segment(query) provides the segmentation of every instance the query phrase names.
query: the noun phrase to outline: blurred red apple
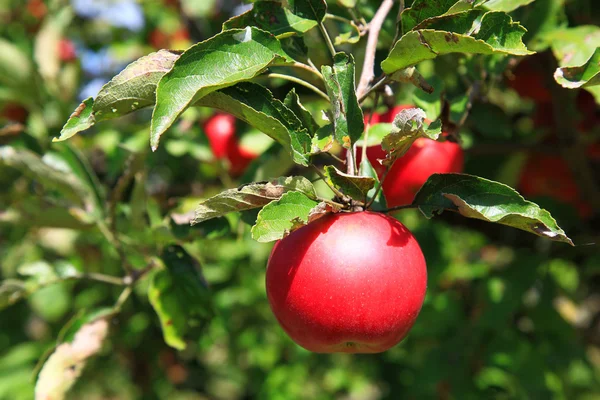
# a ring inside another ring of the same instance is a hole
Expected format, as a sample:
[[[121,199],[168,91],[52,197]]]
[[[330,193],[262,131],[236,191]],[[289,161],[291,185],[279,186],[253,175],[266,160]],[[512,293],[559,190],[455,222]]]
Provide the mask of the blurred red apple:
[[[74,44],[71,40],[63,38],[59,40],[58,45],[58,51],[59,59],[63,62],[71,62],[77,59],[76,49]]]
[[[540,103],[550,102],[552,96],[546,84],[548,80],[544,75],[543,63],[545,62],[544,55],[526,56],[516,67],[512,72],[512,76],[507,81],[508,86],[514,89],[522,97],[530,99]]]

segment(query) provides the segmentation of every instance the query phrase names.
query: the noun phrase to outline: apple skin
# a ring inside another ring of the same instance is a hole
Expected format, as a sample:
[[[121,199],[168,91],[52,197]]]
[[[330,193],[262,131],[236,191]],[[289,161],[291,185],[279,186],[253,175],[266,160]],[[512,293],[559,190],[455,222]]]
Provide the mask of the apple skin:
[[[208,119],[204,125],[204,129],[215,157],[220,160],[228,160],[230,167],[229,171],[233,175],[238,175],[242,174],[250,162],[259,155],[241,146],[236,135],[235,117],[229,114],[223,113],[217,113]]]
[[[71,62],[77,60],[77,54],[76,49],[74,44],[71,40],[63,38],[59,40],[58,45],[58,49],[59,59],[63,62]]]
[[[382,186],[388,207],[393,207],[412,203],[416,193],[433,173],[459,173],[463,171],[464,161],[464,153],[460,145],[449,141],[441,142],[426,138],[418,138],[405,155],[394,162]]]
[[[295,231],[275,244],[269,259],[266,274],[266,292],[272,310],[280,325],[293,341],[308,350],[319,353],[377,353],[385,351],[399,343],[407,334],[415,322],[423,303],[427,285],[426,263],[420,247],[412,234],[403,224],[387,215],[367,211],[363,212],[330,214]]]

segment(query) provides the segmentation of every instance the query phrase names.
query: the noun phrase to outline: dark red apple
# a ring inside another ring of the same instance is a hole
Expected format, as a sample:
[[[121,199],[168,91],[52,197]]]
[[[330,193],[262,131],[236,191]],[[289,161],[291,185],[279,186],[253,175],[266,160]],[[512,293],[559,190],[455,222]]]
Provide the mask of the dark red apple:
[[[545,56],[540,54],[532,56],[528,56],[521,61],[512,72],[512,76],[507,81],[508,86],[514,89],[521,97],[528,98],[540,103],[550,102],[552,97],[550,91],[547,86],[547,80],[544,75],[544,69],[543,65]]]
[[[25,123],[29,114],[28,110],[24,107],[16,103],[8,103],[0,107],[0,119],[6,119],[12,122]]]
[[[557,155],[541,154],[533,154],[527,160],[522,170],[519,185],[520,193],[525,197],[550,197],[564,203],[569,204],[577,209],[579,213],[582,217],[589,217],[592,213],[592,208],[583,198],[575,181],[572,173],[569,167],[562,157]],[[593,156],[594,145],[588,151],[589,155]]]
[[[272,311],[285,332],[299,345],[311,351],[321,353],[376,353],[386,351],[401,341],[413,326],[423,304],[427,283],[426,263],[420,247],[411,232],[400,222],[385,214],[367,212],[330,214],[295,231],[275,245],[269,259],[266,274],[266,292]]]
[[[412,203],[416,193],[433,173],[462,173],[464,162],[464,154],[460,145],[449,141],[441,142],[426,138],[418,138],[405,155],[395,161],[383,183],[383,190],[388,206],[393,207]]]

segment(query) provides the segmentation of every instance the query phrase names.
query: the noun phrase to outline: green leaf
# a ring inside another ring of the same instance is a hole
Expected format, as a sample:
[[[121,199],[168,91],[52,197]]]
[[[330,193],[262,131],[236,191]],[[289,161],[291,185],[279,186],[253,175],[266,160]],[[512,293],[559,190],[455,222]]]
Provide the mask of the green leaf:
[[[234,17],[230,19],[223,24],[223,30],[238,28],[244,28],[248,26],[254,26],[269,32],[277,36],[287,34],[293,34],[304,33],[318,25],[318,21],[295,13],[292,4],[297,3],[306,3],[303,1],[290,1],[290,7],[285,7],[281,2],[273,1],[259,1],[254,4],[252,9],[240,15]]]
[[[34,69],[33,64],[28,56],[15,44],[0,37],[0,82],[1,86],[11,87],[28,91],[36,86],[33,77]]]
[[[413,202],[427,218],[431,218],[434,214],[447,210],[459,212],[463,216],[506,225],[536,234],[557,241],[573,244],[549,213],[534,203],[526,200],[513,189],[506,185],[479,177],[463,174],[433,174],[417,193]]]
[[[101,349],[109,330],[109,319],[101,318],[90,323],[83,325],[74,336],[72,342],[63,343],[56,347],[52,355],[48,358],[40,372],[35,387],[35,399],[64,399],[67,393],[79,377],[89,358],[97,354]]]
[[[181,51],[160,50],[143,57],[130,64],[121,72],[103,86],[94,101],[93,109],[96,120],[104,120],[122,116],[142,108],[155,104],[156,87],[163,76],[171,70],[176,61],[181,55]]]
[[[319,22],[323,21],[326,15],[327,11],[327,4],[325,0],[287,0],[287,7],[291,9],[294,14]]]
[[[437,119],[441,115],[442,109],[442,94],[445,88],[445,82],[438,76],[434,76],[428,79],[429,82],[434,89],[434,93],[427,93],[424,91],[416,91],[414,94],[413,99],[416,106],[424,110],[427,116],[427,118],[433,121]]]
[[[402,14],[402,25],[405,32],[407,32],[413,29],[423,22],[429,19],[464,11],[471,9],[473,1],[465,0],[415,0],[410,7],[405,9]]]
[[[39,261],[27,264],[26,264],[19,267],[18,272],[20,275],[28,277],[27,284],[28,288],[32,289],[30,292],[38,288],[67,279],[78,277],[80,275],[78,270],[72,264],[65,262],[58,262],[51,264],[45,261]],[[35,288],[31,288],[32,284]]]
[[[377,188],[380,182],[376,171],[372,165],[368,157],[363,157],[360,164],[359,169],[360,176],[369,177],[375,180],[375,185],[367,193],[367,197],[369,201],[374,197],[377,191]],[[384,195],[383,190],[379,190],[376,197],[372,202],[371,208],[376,211],[381,211],[387,209],[387,203]]]
[[[272,35],[257,28],[249,27],[245,29],[233,29],[219,34],[186,50],[175,63],[172,69],[159,81],[156,93],[156,101],[151,124],[151,147],[156,150],[161,136],[182,112],[192,104],[212,92],[254,78],[270,66],[292,61],[283,50],[279,41]]]
[[[202,202],[196,210],[195,217],[192,223],[196,224],[213,218],[220,217],[228,213],[247,210],[264,206],[274,200],[280,199],[284,193],[291,191],[299,192],[312,199],[316,199],[316,192],[311,182],[307,179],[300,176],[294,177],[281,177],[265,183],[253,183],[239,187],[241,188],[226,190]]]
[[[580,66],[566,67],[557,68],[557,69],[554,75],[555,80],[563,87],[573,89],[583,87],[600,86],[600,48],[598,48],[586,63]]]
[[[299,97],[296,93],[295,89],[292,89],[286,96],[284,100],[285,106],[289,108],[299,119],[302,123],[302,126],[312,135],[316,132],[319,127],[315,121],[312,115],[301,103]]]
[[[308,166],[311,144],[310,136],[294,112],[273,96],[269,90],[255,83],[244,82],[231,87],[212,93],[198,101],[195,105],[211,107],[225,111],[246,122],[267,135],[282,145],[290,154],[297,164]]]
[[[488,0],[483,3],[483,7],[491,11],[499,11],[508,13],[513,11],[520,7],[527,5],[535,1],[533,0]]]
[[[436,140],[441,132],[441,122],[438,120],[428,126],[425,123],[426,115],[424,111],[419,108],[412,108],[403,110],[395,116],[392,131],[382,139],[381,145],[383,149],[387,154],[387,158],[381,162],[385,165],[392,165],[395,160],[405,154],[416,140],[421,137],[427,137],[431,139]]]
[[[53,138],[53,142],[63,141],[68,139],[80,132],[88,129],[95,124],[96,121],[93,112],[94,99],[90,97],[90,98],[84,100],[75,110],[71,115],[66,123],[63,127],[58,138]]]
[[[334,63],[333,67],[326,65],[322,67],[322,73],[326,84],[327,92],[331,100],[333,116],[332,124],[333,123],[336,140],[345,148],[350,148],[361,136],[364,130],[363,114],[358,102],[355,89],[355,68],[353,56],[345,53],[337,53],[334,57]]]
[[[445,30],[427,29],[408,32],[395,44],[390,54],[381,64],[383,71],[389,75],[397,71],[414,65],[422,61],[435,58],[440,55],[455,53],[478,54],[501,54],[524,55],[532,54],[525,46],[521,40],[526,30],[522,26],[514,22],[509,15],[499,12],[489,12],[484,15],[478,28],[472,27],[465,31],[464,14],[456,18],[456,26],[452,25],[452,20],[444,21]],[[473,11],[471,15],[476,15],[477,11]]]
[[[79,203],[86,204],[90,201],[91,194],[87,186],[81,183],[77,177],[70,171],[61,170],[49,165],[36,154],[26,149],[17,149],[7,146],[2,146],[0,149],[0,167],[5,166],[11,167],[18,170],[30,179],[34,179],[46,188],[56,190],[71,200]]]
[[[308,219],[312,209],[320,203],[308,197],[304,193],[293,191],[285,193],[279,200],[274,200],[268,204],[259,212],[256,223],[251,230],[253,238],[260,242],[268,242],[282,239],[294,230],[308,223]]]
[[[199,263],[194,259],[180,246],[170,246],[164,252],[161,257],[166,267],[153,275],[148,292],[149,301],[159,317],[165,342],[170,346],[180,350],[186,349],[186,341],[203,322],[212,316],[212,311],[210,303],[210,294],[206,284],[201,274]]]
[[[343,173],[333,166],[327,165],[324,169],[328,182],[334,187],[346,195],[358,201],[366,202],[367,193],[375,186],[376,181],[374,178],[365,176],[354,176]]]
[[[171,68],[182,52],[167,50],[161,50],[140,58],[132,63],[102,87],[95,100],[91,98],[86,99],[73,113],[61,131],[61,136],[52,141],[63,141],[84,130],[88,129],[97,122],[119,117],[155,104],[156,88],[159,81]]]
[[[560,67],[577,66],[585,64],[593,55],[600,46],[600,27],[593,25],[582,25],[576,27],[556,29],[548,33],[543,36],[544,41],[551,46],[552,51],[558,62]]]

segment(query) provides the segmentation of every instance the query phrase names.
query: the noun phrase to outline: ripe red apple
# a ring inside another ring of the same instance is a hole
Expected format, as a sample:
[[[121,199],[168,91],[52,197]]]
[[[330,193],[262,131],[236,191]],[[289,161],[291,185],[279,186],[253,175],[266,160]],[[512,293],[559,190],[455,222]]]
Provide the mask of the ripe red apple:
[[[229,162],[231,175],[239,175],[244,171],[250,162],[259,155],[241,146],[236,135],[235,117],[229,114],[221,113],[217,113],[207,120],[204,126],[204,129],[215,157],[221,160],[225,159]]]
[[[412,327],[420,311],[426,293],[427,275],[425,259],[414,235],[401,223],[385,214],[365,212],[330,214],[293,232],[274,246],[269,259],[266,274],[266,292],[273,313],[284,330],[296,343],[310,351],[321,353],[376,353],[386,351],[401,341]]]
[[[464,162],[464,153],[459,144],[448,141],[441,142],[426,138],[418,138],[405,155],[394,162],[382,186],[388,207],[393,207],[412,203],[416,193],[433,173],[462,173]]]
[[[464,155],[462,148],[457,144],[449,141],[441,142],[419,137],[404,156],[394,162],[383,184],[383,190],[388,206],[393,207],[411,203],[416,193],[431,175],[435,173],[458,173],[463,171]],[[380,145],[367,147],[367,157],[381,178],[386,168],[376,160],[385,158],[386,154]],[[392,122],[397,114],[404,109],[414,108],[410,105],[400,105],[393,108],[378,118],[379,122]],[[362,156],[362,148],[357,147],[357,162],[360,163]]]

